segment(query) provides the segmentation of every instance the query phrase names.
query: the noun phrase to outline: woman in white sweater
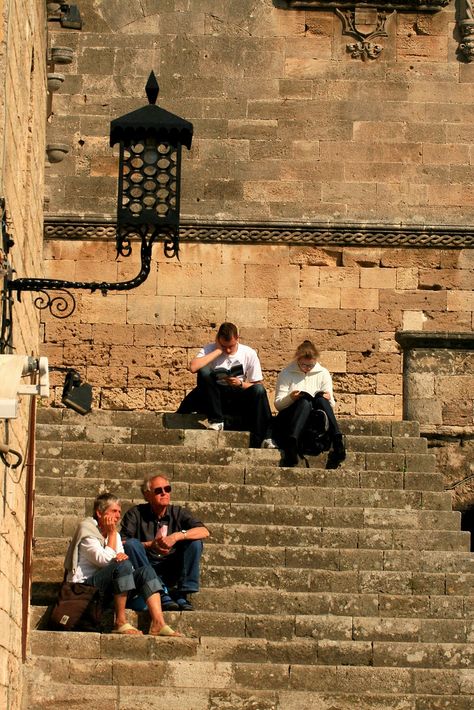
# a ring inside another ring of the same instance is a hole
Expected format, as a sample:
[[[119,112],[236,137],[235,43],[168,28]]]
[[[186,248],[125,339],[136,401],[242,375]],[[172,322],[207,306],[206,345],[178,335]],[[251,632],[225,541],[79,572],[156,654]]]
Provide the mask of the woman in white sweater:
[[[64,565],[67,572],[67,580],[71,582],[80,582],[100,588],[105,605],[113,600],[115,612],[115,622],[113,633],[131,635],[142,635],[140,631],[126,621],[126,604],[138,595],[144,600],[151,618],[149,634],[157,636],[182,636],[166,624],[162,613],[160,593],[162,586],[161,580],[150,565],[134,569],[124,550],[118,528],[121,517],[121,506],[119,498],[109,493],[102,493],[95,499],[93,516],[82,521],[77,528],[67,551]]]
[[[319,353],[311,341],[306,340],[297,347],[294,360],[279,374],[276,387],[275,406],[278,412],[275,424],[275,433],[285,452],[283,466],[294,466],[298,461],[300,439],[313,409],[322,410],[327,416],[332,447],[328,460],[328,468],[336,468],[345,458],[345,450],[342,436],[333,409],[334,403],[332,378],[328,370],[319,364]]]

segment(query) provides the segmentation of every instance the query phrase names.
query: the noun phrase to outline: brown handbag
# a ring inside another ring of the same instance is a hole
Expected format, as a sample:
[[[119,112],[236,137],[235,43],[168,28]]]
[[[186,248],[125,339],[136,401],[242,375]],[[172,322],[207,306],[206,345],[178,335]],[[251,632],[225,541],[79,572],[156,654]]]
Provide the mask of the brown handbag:
[[[60,630],[69,631],[73,630],[92,631],[99,631],[102,614],[102,601],[100,590],[93,586],[82,583],[68,582],[64,579],[62,583],[55,603],[50,614],[49,627],[53,630]]]

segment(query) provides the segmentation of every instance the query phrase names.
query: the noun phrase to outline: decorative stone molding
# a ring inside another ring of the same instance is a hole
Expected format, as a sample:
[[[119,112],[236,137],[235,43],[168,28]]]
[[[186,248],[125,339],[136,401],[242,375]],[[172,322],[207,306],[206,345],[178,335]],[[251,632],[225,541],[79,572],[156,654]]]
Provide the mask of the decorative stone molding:
[[[180,241],[185,242],[195,242],[237,244],[279,244],[309,246],[327,246],[434,248],[474,248],[474,231],[467,227],[421,226],[349,225],[306,225],[275,223],[259,224],[237,223],[193,223],[182,220],[180,227]],[[112,219],[100,219],[80,220],[57,216],[46,216],[44,234],[46,240],[66,239],[71,240],[98,240],[102,241],[115,239],[116,227]]]
[[[459,50],[466,60],[466,61],[471,62],[474,57],[474,12],[472,0],[464,0],[464,19],[458,21],[462,37],[462,41],[459,46]]]
[[[386,21],[392,16],[393,12],[387,17],[386,12],[381,12],[375,8],[365,8],[357,7],[353,10],[349,9],[345,9],[341,10],[336,7],[335,12],[341,20],[343,25],[342,34],[354,36],[357,41],[349,43],[345,46],[353,58],[361,58],[362,60],[378,58],[383,49],[383,45],[371,41],[378,37],[388,37],[385,27]]]
[[[437,12],[448,4],[450,0],[377,0],[373,1],[369,0],[286,0],[287,7],[293,9],[315,10],[320,9],[333,9],[343,24],[342,34],[354,36],[356,42],[347,43],[346,47],[352,57],[364,60],[377,58],[383,50],[383,45],[372,40],[381,37],[388,37],[385,27],[387,21],[395,11],[402,11],[418,13],[424,12],[429,13]]]
[[[287,7],[294,9],[304,9],[353,8],[357,7],[364,8],[376,8],[381,11],[389,11],[398,10],[410,12],[436,12],[449,4],[449,0],[344,0],[286,0]]]

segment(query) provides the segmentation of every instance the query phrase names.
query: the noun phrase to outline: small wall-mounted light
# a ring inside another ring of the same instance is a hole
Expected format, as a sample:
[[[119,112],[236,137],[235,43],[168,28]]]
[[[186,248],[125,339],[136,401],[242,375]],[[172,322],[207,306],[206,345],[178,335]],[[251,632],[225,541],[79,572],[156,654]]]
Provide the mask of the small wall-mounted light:
[[[73,4],[62,3],[60,9],[60,23],[63,28],[72,29],[82,30],[82,19],[77,5]]]
[[[71,369],[67,371],[62,396],[62,403],[67,407],[72,409],[82,415],[86,415],[91,411],[92,405],[92,388],[90,384],[82,382],[80,375],[76,370]]]

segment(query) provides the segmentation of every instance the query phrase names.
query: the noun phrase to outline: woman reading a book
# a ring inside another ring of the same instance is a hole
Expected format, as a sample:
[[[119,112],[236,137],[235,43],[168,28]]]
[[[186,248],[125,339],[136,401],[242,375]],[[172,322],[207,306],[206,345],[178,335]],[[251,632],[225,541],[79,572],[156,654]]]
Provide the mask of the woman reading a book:
[[[345,458],[345,450],[342,436],[333,409],[334,403],[332,378],[328,370],[319,364],[319,353],[311,341],[306,340],[297,347],[294,360],[279,373],[276,387],[275,406],[278,411],[274,428],[275,437],[284,450],[283,466],[295,466],[298,462],[298,454],[301,450],[301,438],[309,419],[312,410],[319,410],[325,413],[324,418],[327,424],[332,446],[328,459],[328,468],[336,468]]]

